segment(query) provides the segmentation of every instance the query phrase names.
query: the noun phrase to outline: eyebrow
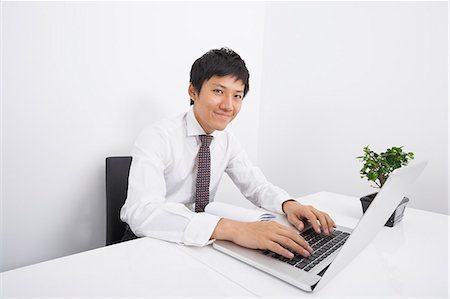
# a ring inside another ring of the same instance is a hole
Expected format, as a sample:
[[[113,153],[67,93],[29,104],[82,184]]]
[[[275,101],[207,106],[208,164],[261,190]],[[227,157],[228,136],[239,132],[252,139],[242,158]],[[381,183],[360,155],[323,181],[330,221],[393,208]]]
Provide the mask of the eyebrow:
[[[211,83],[212,85],[223,88],[224,89],[229,89],[225,86],[220,84],[215,83]],[[235,92],[242,93],[243,93],[243,90],[235,90]]]

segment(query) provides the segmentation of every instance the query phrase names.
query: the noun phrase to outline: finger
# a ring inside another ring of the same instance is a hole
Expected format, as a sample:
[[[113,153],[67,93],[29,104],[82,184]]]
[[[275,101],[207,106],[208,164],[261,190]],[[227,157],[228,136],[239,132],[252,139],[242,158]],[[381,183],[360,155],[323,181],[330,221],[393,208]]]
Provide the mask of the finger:
[[[271,251],[279,254],[287,258],[292,259],[294,256],[294,254],[288,250],[284,248],[279,244],[273,241],[270,241],[267,246],[267,249],[271,250]]]
[[[295,216],[288,217],[289,222],[293,225],[300,231],[302,231],[304,229],[304,225],[302,221],[296,216],[294,215]]]
[[[336,224],[335,223],[330,216],[326,213],[324,213],[324,215],[327,219],[327,224],[328,222],[330,232],[333,232],[336,227]]]
[[[275,240],[276,242],[297,252],[303,256],[308,256],[313,253],[313,249],[305,239],[296,231],[284,225],[275,222],[276,224],[276,230],[272,230],[271,240]],[[290,239],[293,243],[289,242]]]
[[[316,216],[325,235],[328,235],[329,233],[329,226],[326,218],[322,212],[314,208],[313,207],[313,212]]]
[[[284,247],[286,247],[290,249],[295,252],[296,252],[305,257],[306,257],[310,256],[310,252],[293,240],[289,238],[284,236],[279,235],[274,238],[274,240],[275,242]]]
[[[287,227],[285,227],[285,229],[279,231],[280,236],[287,238],[296,244],[310,253],[314,250],[310,247],[308,242],[302,237],[301,237],[299,233]],[[293,247],[287,244],[283,243],[283,245],[288,246],[292,249],[301,254],[303,253],[295,249],[296,247],[297,246]]]
[[[305,213],[304,217],[306,217],[309,221],[316,233],[319,234],[321,233],[320,227],[317,222],[318,220],[316,216],[313,212],[309,210]]]
[[[329,232],[325,231],[325,235],[326,233],[327,235],[333,232],[336,225],[329,215],[327,213],[317,210],[319,221],[321,222],[322,228],[323,226],[325,230],[329,230],[327,231]],[[326,226],[324,226],[323,222],[319,219],[323,218],[326,223]]]
[[[305,227],[303,221],[299,220],[299,224],[298,227],[299,231],[303,231],[304,227]]]

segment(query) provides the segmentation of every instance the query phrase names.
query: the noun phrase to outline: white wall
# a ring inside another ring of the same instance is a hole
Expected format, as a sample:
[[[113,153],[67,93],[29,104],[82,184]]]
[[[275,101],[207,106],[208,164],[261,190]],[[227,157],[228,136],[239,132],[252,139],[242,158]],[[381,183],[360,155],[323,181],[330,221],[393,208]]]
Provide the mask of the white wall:
[[[448,11],[446,2],[397,2],[297,3],[271,3],[266,11],[264,50],[259,162],[268,177],[297,197],[323,190],[359,197],[375,191],[368,182],[360,178],[359,171],[362,165],[355,157],[360,155],[364,146],[369,145],[376,151],[383,151],[388,147],[405,145],[405,150],[415,152],[417,160],[429,160],[428,167],[409,193],[411,207],[448,214]]]
[[[155,2],[122,3],[2,2],[2,10],[2,149],[2,190],[1,271],[102,246],[105,241],[104,159],[108,155],[129,155],[134,139],[144,126],[163,117],[175,115],[187,110],[189,106],[187,91],[190,68],[194,60],[210,49],[225,46],[235,49],[245,60],[251,72],[251,91],[246,98],[241,115],[236,121],[234,132],[242,141],[252,159],[256,160],[262,54],[264,5],[260,3],[197,3]],[[223,198],[236,191],[226,183],[217,196]]]

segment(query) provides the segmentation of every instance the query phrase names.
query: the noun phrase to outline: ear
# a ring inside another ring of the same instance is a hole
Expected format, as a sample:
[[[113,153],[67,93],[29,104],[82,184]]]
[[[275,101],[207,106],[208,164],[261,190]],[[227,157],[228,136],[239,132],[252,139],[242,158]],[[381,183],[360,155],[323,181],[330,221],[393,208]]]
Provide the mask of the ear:
[[[191,99],[195,102],[197,100],[198,96],[198,94],[194,86],[190,83],[188,89],[188,93]]]

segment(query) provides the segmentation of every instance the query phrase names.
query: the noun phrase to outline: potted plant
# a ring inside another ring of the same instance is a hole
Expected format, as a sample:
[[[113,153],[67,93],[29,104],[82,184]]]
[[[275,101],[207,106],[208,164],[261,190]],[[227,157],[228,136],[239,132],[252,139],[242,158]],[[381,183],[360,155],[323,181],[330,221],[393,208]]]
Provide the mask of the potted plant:
[[[360,171],[361,177],[375,183],[377,186],[371,186],[380,190],[388,178],[389,174],[396,169],[408,164],[409,160],[414,159],[414,155],[411,151],[407,153],[403,152],[403,146],[399,147],[393,147],[379,154],[373,151],[367,146],[363,148],[364,155],[356,157],[364,164]],[[409,200],[406,196],[401,202],[386,223],[385,226],[392,227],[402,219],[404,211]],[[365,212],[378,192],[376,192],[360,198],[362,206],[363,212]]]

